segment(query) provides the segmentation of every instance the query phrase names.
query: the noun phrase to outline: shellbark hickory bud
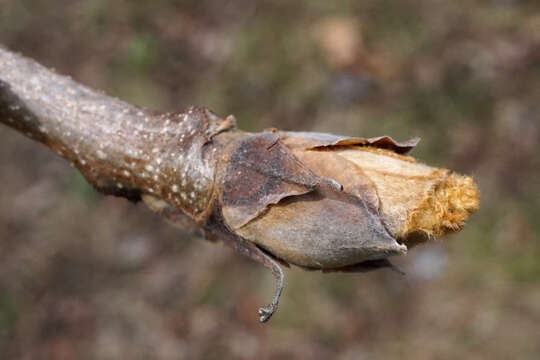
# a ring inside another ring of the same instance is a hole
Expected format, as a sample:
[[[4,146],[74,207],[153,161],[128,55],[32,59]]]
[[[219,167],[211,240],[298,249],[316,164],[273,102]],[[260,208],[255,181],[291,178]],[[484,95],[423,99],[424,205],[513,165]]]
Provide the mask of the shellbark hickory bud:
[[[161,113],[138,108],[90,89],[46,69],[35,62],[0,47],[0,122],[44,144],[72,163],[96,189],[106,194],[122,196],[134,201],[142,200],[153,210],[175,224],[203,231],[208,239],[218,239],[269,268],[277,279],[277,289],[271,304],[259,310],[260,321],[267,321],[276,309],[284,281],[280,263],[327,271],[364,271],[391,265],[386,258],[403,253],[415,244],[462,229],[465,219],[478,208],[478,192],[472,178],[420,164],[405,154],[416,145],[417,140],[399,143],[388,137],[372,138],[347,138],[326,134],[270,131],[253,134],[236,129],[233,115],[222,119],[204,107],[193,107],[182,113]]]
[[[289,264],[328,271],[353,270],[363,271],[382,266],[391,266],[388,257],[405,253],[409,247],[436,237],[461,230],[468,215],[478,209],[478,190],[472,178],[456,174],[449,170],[431,167],[420,163],[405,154],[417,144],[417,138],[401,144],[388,137],[370,138],[346,138],[327,134],[288,132],[247,135],[232,151],[222,181],[221,205],[224,222],[231,232],[264,250],[265,255]],[[277,305],[276,301],[270,307],[260,309],[261,321],[267,320]]]

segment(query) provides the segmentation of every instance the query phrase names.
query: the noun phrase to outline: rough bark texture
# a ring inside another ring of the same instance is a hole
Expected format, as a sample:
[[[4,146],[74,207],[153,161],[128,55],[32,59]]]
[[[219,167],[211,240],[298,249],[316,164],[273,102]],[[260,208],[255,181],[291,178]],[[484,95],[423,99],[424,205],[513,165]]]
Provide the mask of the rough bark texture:
[[[196,219],[202,218],[209,205],[215,174],[215,161],[219,146],[214,142],[206,146],[223,121],[203,108],[193,108],[184,113],[158,113],[139,108],[87,88],[66,77],[55,74],[36,63],[0,48],[0,117],[1,121],[51,148],[78,168],[95,188],[104,193],[128,197],[137,201],[142,193],[150,193],[163,198]]]
[[[208,239],[218,239],[271,269],[278,280],[278,287],[271,305],[260,309],[261,322],[268,320],[276,308],[283,285],[283,274],[276,260],[305,267],[326,270],[368,270],[388,265],[387,257],[404,253],[413,241],[424,241],[430,237],[461,229],[466,217],[478,207],[476,188],[472,179],[451,174],[450,170],[428,167],[404,155],[418,143],[417,138],[401,144],[386,136],[371,139],[342,137],[328,134],[269,131],[258,133],[248,133],[237,130],[233,116],[222,119],[204,107],[193,107],[183,113],[161,113],[139,108],[87,88],[66,77],[60,76],[34,62],[0,47],[0,121],[50,148],[72,163],[98,191],[136,201],[141,199],[153,210],[174,223],[202,229]]]

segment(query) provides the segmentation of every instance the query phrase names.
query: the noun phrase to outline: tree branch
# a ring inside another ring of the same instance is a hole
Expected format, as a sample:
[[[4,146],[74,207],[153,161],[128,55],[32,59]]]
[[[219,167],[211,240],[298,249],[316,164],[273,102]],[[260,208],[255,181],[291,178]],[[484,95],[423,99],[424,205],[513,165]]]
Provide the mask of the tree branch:
[[[31,60],[12,53],[0,47],[0,121],[52,149],[79,169],[93,186],[104,193],[122,196],[137,200],[143,192],[163,197],[176,206],[197,217],[207,208],[215,173],[212,155],[219,148],[214,144],[201,152],[201,147],[224,122],[204,108],[194,108],[185,113],[158,113],[139,108],[85,87],[68,78],[54,73]]]
[[[326,134],[270,131],[259,133],[248,133],[236,130],[233,116],[222,119],[204,107],[194,107],[183,113],[161,113],[139,108],[85,87],[66,77],[59,75],[31,60],[0,47],[0,122],[45,145],[73,164],[98,191],[136,201],[141,199],[153,210],[174,223],[202,229],[208,239],[218,239],[269,268],[277,279],[276,293],[270,305],[259,310],[260,321],[267,321],[276,309],[283,285],[283,273],[277,261],[325,271],[364,271],[390,266],[387,257],[403,253],[414,244],[461,229],[468,215],[479,207],[476,186],[471,178],[421,164],[404,154],[413,148],[419,140],[399,143],[388,137],[370,138],[349,138]]]

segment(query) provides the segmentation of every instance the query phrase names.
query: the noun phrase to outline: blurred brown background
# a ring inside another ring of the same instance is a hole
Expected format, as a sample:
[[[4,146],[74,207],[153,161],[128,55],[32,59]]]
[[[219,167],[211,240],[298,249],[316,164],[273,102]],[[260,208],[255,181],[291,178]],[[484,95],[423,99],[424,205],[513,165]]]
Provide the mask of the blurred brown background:
[[[324,274],[292,268],[286,272],[287,285],[278,312],[267,326],[257,323],[256,309],[272,295],[273,278],[265,269],[230,251],[168,226],[144,207],[95,193],[78,173],[51,152],[7,128],[0,126],[0,359],[276,359],[540,359],[540,85],[540,5],[538,1],[500,0],[464,1],[422,0],[417,1],[239,0],[120,0],[0,0],[0,43],[91,86],[138,105],[165,110],[180,110],[192,104],[205,104],[220,115],[235,114],[241,128],[258,131],[268,127],[367,136],[389,135],[402,140],[418,135],[424,139],[412,154],[426,162],[474,175],[481,189],[481,208],[462,232],[443,241],[415,249],[396,261],[407,273],[406,277],[387,271],[365,274]]]

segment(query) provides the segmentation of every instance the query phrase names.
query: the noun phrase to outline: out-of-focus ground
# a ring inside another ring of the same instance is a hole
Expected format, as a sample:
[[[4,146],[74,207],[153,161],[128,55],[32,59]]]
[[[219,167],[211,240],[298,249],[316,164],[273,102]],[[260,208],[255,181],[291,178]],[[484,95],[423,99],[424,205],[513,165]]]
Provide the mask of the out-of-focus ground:
[[[223,116],[233,113],[244,130],[260,130],[270,127],[363,136],[389,135],[402,140],[418,135],[424,139],[412,154],[425,162],[473,175],[481,188],[481,207],[461,233],[427,246],[416,248],[395,262],[408,274],[404,277],[389,271],[362,274],[324,274],[292,268],[286,271],[287,284],[279,310],[269,324],[259,325],[255,310],[273,294],[273,278],[265,269],[226,249],[169,226],[140,205],[95,193],[75,170],[51,152],[7,128],[0,126],[0,359],[464,359],[540,359],[540,37],[540,4],[536,1],[501,0],[465,1],[422,0],[418,1],[237,0],[213,1],[0,0],[0,43],[95,88],[139,105],[166,110],[180,110],[191,104],[204,104]]]

